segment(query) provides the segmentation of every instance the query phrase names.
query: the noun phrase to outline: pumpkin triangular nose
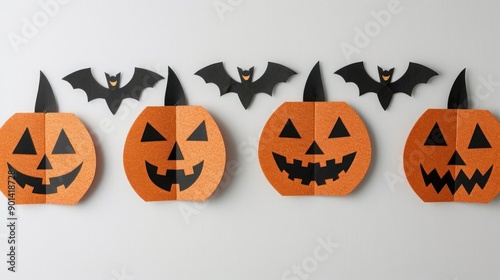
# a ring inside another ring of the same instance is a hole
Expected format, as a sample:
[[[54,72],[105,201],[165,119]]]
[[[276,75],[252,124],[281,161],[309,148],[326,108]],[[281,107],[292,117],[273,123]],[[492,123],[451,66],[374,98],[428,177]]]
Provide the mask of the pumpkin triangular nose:
[[[450,159],[448,163],[448,165],[466,165],[464,161],[460,155],[459,155],[457,151],[455,151]]]
[[[45,154],[44,156],[39,164],[37,168],[39,170],[47,170],[52,169],[52,167],[48,158]]]
[[[184,160],[182,153],[177,142],[176,141],[171,152],[168,158],[168,160]]]
[[[320,154],[324,154],[320,147],[319,146],[316,142],[317,141],[313,141],[312,145],[309,148],[306,153],[306,154],[311,155]]]

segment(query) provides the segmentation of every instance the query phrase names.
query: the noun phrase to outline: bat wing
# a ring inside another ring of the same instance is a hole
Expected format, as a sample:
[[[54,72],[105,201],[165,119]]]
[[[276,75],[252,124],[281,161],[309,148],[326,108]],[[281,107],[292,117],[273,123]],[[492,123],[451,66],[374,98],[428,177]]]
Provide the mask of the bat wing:
[[[234,92],[230,90],[236,88],[235,85],[240,83],[237,82],[230,77],[225,70],[221,61],[205,67],[196,72],[195,74],[203,78],[206,83],[213,83],[219,87],[220,92],[221,96],[229,92]]]
[[[269,62],[266,70],[262,76],[254,82],[250,86],[254,93],[264,92],[271,95],[274,88],[277,84],[282,82],[286,82],[289,78],[297,73],[289,68],[279,64],[271,62]]]
[[[109,90],[98,83],[93,76],[91,72],[91,68],[86,68],[88,69],[83,69],[70,74],[62,79],[66,81],[75,89],[82,89],[87,95],[89,101],[98,98],[106,98],[109,94]]]
[[[382,84],[372,79],[367,73],[364,67],[363,62],[358,62],[346,66],[336,71],[335,74],[340,75],[346,82],[350,82],[354,83],[358,86],[360,94],[361,95],[369,92],[373,92],[378,93],[383,86]]]
[[[410,62],[407,70],[401,78],[394,82],[388,85],[392,92],[395,93],[401,92],[405,93],[410,96],[411,96],[412,91],[417,84],[423,83],[427,83],[429,79],[438,74],[431,69],[425,66],[416,63]]]
[[[158,81],[164,79],[162,76],[154,72],[145,69],[139,68],[135,68],[134,74],[132,78],[128,84],[123,87],[119,89],[119,98],[122,100],[126,98],[133,98],[139,100],[142,93],[145,89],[150,87],[154,87]]]

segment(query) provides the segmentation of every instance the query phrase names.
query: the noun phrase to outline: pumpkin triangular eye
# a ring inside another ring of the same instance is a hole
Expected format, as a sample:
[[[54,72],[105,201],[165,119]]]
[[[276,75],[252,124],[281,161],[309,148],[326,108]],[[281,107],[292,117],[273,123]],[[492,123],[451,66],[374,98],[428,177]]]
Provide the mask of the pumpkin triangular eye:
[[[336,122],[329,136],[329,138],[336,138],[345,137],[349,137],[350,135],[348,131],[340,117],[339,117]]]
[[[52,154],[75,154],[75,152],[64,130],[62,128],[59,136],[53,149]]]
[[[166,138],[161,135],[153,126],[148,123],[147,123],[141,139],[141,142],[163,141],[166,141]]]
[[[36,155],[37,153],[30,133],[28,128],[27,127],[16,147],[13,152],[13,154],[25,154]]]
[[[291,120],[292,119],[288,119],[284,127],[279,136],[281,138],[298,138],[300,139],[301,137],[298,132]]]
[[[447,146],[447,144],[445,140],[441,130],[438,124],[436,122],[425,142],[424,145],[429,146]]]
[[[188,138],[187,141],[208,141],[207,133],[206,128],[205,121],[202,121],[202,122],[193,132]]]
[[[469,145],[468,147],[469,149],[484,148],[491,148],[491,146],[489,142],[481,129],[477,123]]]

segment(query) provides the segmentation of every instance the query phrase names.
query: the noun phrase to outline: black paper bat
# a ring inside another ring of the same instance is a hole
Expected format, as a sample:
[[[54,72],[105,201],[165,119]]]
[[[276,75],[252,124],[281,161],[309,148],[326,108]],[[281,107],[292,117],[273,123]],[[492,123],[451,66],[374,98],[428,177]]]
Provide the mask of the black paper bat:
[[[362,61],[345,66],[334,73],[343,77],[346,82],[354,82],[359,88],[360,96],[368,92],[373,92],[377,94],[380,103],[384,110],[386,111],[392,99],[393,94],[401,92],[405,93],[410,96],[415,86],[421,83],[427,83],[430,78],[438,74],[431,69],[422,65],[416,63],[410,62],[407,70],[404,75],[395,82],[391,82],[393,74],[394,68],[387,71],[379,67],[378,70],[380,82],[374,80],[367,74]]]
[[[108,88],[105,87],[99,84],[92,75],[91,68],[87,68],[75,72],[66,76],[63,79],[71,84],[74,89],[82,89],[87,95],[89,101],[99,98],[104,98],[112,114],[115,114],[120,106],[124,98],[132,98],[139,100],[144,89],[151,87],[164,78],[160,75],[151,71],[140,68],[136,68],[132,78],[128,84],[120,88],[120,72],[115,76],[110,76],[109,74],[105,73]]]
[[[296,74],[296,72],[280,64],[269,62],[266,71],[260,78],[253,82],[253,67],[248,70],[243,70],[238,67],[238,70],[241,82],[237,82],[230,77],[225,70],[222,61],[208,66],[195,73],[197,75],[203,78],[206,83],[214,83],[219,87],[221,95],[231,92],[237,93],[242,104],[245,109],[248,108],[255,94],[262,92],[272,95],[273,88],[280,82],[286,82],[292,75]]]

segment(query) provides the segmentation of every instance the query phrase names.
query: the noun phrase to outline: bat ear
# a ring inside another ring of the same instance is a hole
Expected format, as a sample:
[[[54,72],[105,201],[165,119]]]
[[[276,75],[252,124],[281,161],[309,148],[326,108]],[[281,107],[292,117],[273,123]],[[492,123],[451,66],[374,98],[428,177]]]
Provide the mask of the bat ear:
[[[107,73],[105,73],[105,76],[108,81],[110,77],[111,76]]]
[[[383,69],[381,67],[377,66],[378,71],[379,75],[382,75],[383,71]]]
[[[466,69],[465,67],[457,77],[451,89],[448,101],[448,109],[468,109],[468,100],[465,77]]]
[[[165,94],[164,105],[166,106],[170,106],[187,105],[186,99],[183,88],[182,87],[178,78],[174,72],[169,66],[168,68],[168,77],[166,90]]]
[[[389,72],[392,77],[393,71],[394,73],[394,68],[391,68],[389,71]]]
[[[54,94],[52,88],[45,75],[40,70],[40,78],[38,91],[36,100],[35,105],[35,112],[41,113],[54,112],[58,111],[56,102]]]
[[[241,68],[237,67],[238,72],[240,76],[242,75],[242,71],[243,71]]]
[[[308,102],[312,102],[325,101],[325,96],[322,78],[320,70],[319,61],[318,61],[311,71],[309,75],[305,85],[303,97],[303,101]]]

